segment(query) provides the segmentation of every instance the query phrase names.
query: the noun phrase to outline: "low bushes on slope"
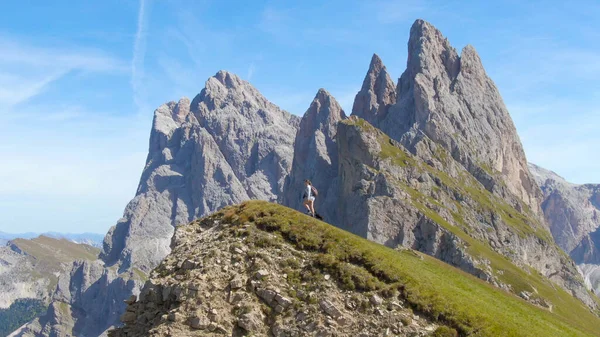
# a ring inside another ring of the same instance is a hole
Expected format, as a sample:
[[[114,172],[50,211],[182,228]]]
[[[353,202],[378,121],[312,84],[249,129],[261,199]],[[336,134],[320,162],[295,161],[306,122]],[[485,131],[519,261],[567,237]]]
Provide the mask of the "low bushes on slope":
[[[8,308],[4,309],[0,309],[0,336],[7,336],[15,330],[32,319],[42,314],[46,309],[46,307],[42,301],[34,299],[25,298],[27,299],[18,299]]]

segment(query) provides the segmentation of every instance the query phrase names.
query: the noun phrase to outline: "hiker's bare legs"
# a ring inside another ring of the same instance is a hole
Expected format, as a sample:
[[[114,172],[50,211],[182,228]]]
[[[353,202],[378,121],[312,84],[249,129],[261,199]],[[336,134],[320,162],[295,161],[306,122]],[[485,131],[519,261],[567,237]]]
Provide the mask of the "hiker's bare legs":
[[[303,204],[307,209],[313,216],[316,214],[314,210],[314,201],[312,200],[307,200],[309,199],[305,200],[304,200]]]
[[[310,212],[314,215],[312,216],[316,215],[314,208],[314,201],[312,200],[308,200],[308,204]]]
[[[310,201],[308,200],[304,200],[303,205],[304,203],[304,205],[310,213],[311,211],[312,213],[311,208],[309,204]]]

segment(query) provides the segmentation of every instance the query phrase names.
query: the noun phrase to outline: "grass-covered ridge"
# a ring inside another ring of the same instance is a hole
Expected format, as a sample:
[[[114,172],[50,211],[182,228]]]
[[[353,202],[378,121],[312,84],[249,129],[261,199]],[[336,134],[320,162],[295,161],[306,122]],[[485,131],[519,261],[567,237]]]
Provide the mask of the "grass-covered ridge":
[[[227,207],[210,217],[211,221],[218,218],[234,226],[247,226],[274,233],[280,240],[293,244],[296,248],[320,253],[321,259],[314,264],[326,269],[341,282],[348,282],[351,273],[356,273],[358,279],[354,284],[365,290],[376,289],[384,295],[397,291],[413,308],[454,327],[464,336],[600,336],[600,319],[589,311],[583,304],[561,290],[554,290],[561,302],[555,304],[554,313],[535,306],[519,298],[431,257],[412,251],[397,251],[369,241],[319,221],[283,206],[261,201],[249,201],[240,205]]]
[[[68,262],[75,260],[96,260],[101,249],[84,244],[80,244],[64,239],[55,239],[43,235],[33,239],[16,239],[11,241],[11,245],[26,254],[33,257],[38,261],[42,261],[50,265]]]

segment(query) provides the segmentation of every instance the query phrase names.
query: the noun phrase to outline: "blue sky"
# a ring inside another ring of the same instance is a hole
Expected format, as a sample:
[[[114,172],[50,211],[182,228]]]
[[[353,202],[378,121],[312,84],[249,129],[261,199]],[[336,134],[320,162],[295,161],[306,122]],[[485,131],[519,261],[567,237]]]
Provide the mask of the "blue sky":
[[[320,86],[329,90],[349,113],[373,52],[380,55],[393,77],[398,78],[405,68],[408,33],[413,20],[422,18],[437,26],[457,49],[472,43],[480,54],[489,76],[496,82],[516,124],[530,161],[551,169],[575,183],[600,182],[600,158],[596,155],[600,140],[600,19],[600,4],[596,1],[507,1],[501,2],[465,1],[322,1],[286,2],[282,1],[65,1],[5,1],[0,3],[0,202],[0,232],[51,231],[104,233],[122,214],[125,204],[133,197],[145,160],[153,110],[164,102],[199,93],[206,79],[222,68],[234,72],[253,83],[268,99],[295,114],[303,114]]]

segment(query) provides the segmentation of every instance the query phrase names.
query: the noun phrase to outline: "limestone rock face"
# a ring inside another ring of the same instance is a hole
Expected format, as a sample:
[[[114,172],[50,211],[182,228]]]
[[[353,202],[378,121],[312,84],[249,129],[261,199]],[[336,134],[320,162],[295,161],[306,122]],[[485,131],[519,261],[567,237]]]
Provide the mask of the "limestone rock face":
[[[259,91],[247,82],[228,72],[220,71],[206,82],[206,88],[192,101],[191,108],[200,125],[213,137],[220,151],[249,198],[267,200],[277,200],[282,193],[285,178],[289,173],[292,165],[294,137],[299,123],[299,118],[284,111],[268,101]]]
[[[122,219],[110,230],[105,239],[102,258],[108,265],[119,264],[121,271],[135,267],[147,272],[156,266],[169,252],[169,243],[175,226],[212,212],[224,206],[252,198],[276,201],[283,191],[283,183],[291,168],[294,136],[298,125],[298,119],[269,102],[250,84],[227,72],[220,71],[206,82],[206,86],[192,102],[184,98],[177,103],[171,102],[156,109],[151,133],[148,159],[142,175],[136,196],[128,205]]]
[[[338,124],[337,142],[340,165],[338,174],[340,178],[338,197],[339,226],[358,235],[390,247],[407,247],[426,253],[500,287],[514,291],[518,286],[495,271],[504,268],[496,261],[507,258],[521,268],[531,267],[569,291],[593,308],[594,303],[581,281],[574,262],[563,255],[552,239],[545,225],[536,217],[520,212],[503,199],[490,192],[478,181],[439,144],[425,137],[418,142],[417,155],[412,155],[406,148],[366,122],[353,116]]]
[[[515,195],[531,209],[538,214],[541,194],[529,172],[525,155],[513,123],[498,91],[491,79],[487,76],[477,53],[472,46],[466,46],[459,55],[444,36],[432,25],[422,20],[417,20],[412,26],[409,39],[407,68],[398,81],[395,105],[389,97],[389,89],[372,96],[370,86],[364,86],[355,99],[359,103],[353,110],[353,114],[373,122],[375,126],[413,150],[415,141],[421,133],[442,146],[489,190],[505,198]],[[377,109],[362,103],[365,96],[374,97],[372,101],[387,102],[388,110],[383,112],[380,104]],[[364,82],[369,82],[376,72],[370,69]]]
[[[558,245],[566,251],[580,267],[589,287],[593,288],[596,292],[600,291],[600,193],[600,184],[590,184],[578,185],[570,183],[555,173],[530,163],[529,167],[544,195],[542,209],[554,238]]]
[[[325,89],[320,89],[302,119],[294,143],[294,158],[291,172],[286,182],[282,202],[285,205],[298,210],[305,211],[302,205],[302,197],[306,190],[304,180],[309,178],[319,193],[315,201],[315,209],[327,221],[333,224],[337,224],[337,193],[339,181],[338,170],[338,153],[336,141],[337,127],[338,122],[346,118],[345,113],[335,99]]]

